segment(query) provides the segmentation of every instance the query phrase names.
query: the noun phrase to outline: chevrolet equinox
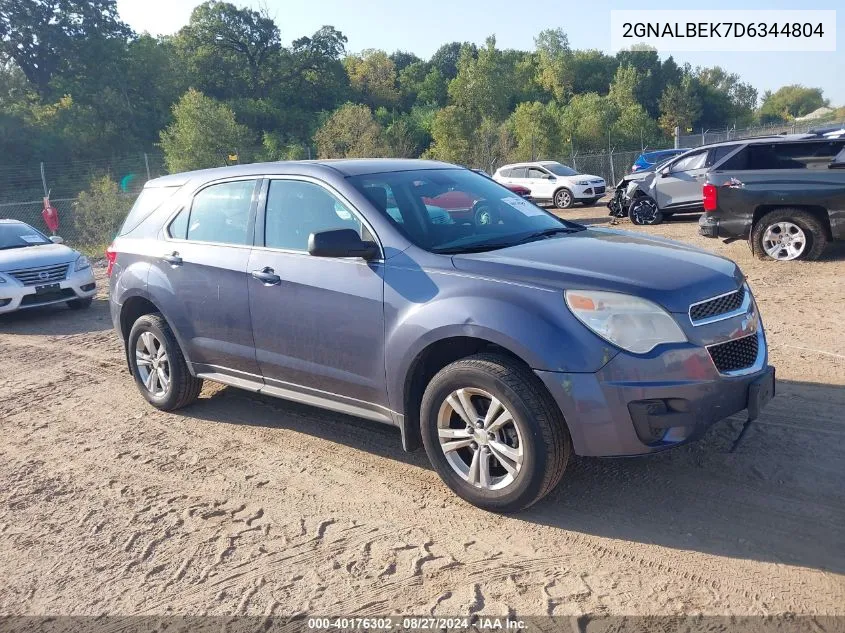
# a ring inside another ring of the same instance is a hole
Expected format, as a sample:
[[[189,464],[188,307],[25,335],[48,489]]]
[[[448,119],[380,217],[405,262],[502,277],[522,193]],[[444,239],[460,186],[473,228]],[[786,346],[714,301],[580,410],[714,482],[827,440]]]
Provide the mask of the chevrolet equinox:
[[[498,512],[523,509],[546,495],[560,481],[570,455],[625,456],[653,453],[696,439],[715,422],[745,409],[752,420],[774,394],[774,371],[767,363],[766,340],[757,306],[741,271],[732,261],[677,243],[564,221],[471,170],[429,160],[356,160],[254,164],[170,175],[148,182],[107,253],[112,318],[125,347],[128,366],[143,397],[158,409],[174,410],[196,401],[204,379],[398,426],[405,451],[423,446],[434,468],[453,491],[475,505]],[[472,212],[457,214],[431,203],[448,191],[472,201]]]

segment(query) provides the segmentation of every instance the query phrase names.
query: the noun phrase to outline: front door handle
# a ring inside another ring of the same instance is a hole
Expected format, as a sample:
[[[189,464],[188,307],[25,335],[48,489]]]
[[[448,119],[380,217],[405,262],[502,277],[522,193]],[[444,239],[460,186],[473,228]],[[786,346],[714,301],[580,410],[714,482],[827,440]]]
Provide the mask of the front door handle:
[[[164,261],[173,266],[178,266],[182,265],[183,261],[178,252],[174,251],[174,252],[170,254],[166,254],[162,257],[163,261]]]
[[[280,276],[276,275],[271,267],[266,267],[261,270],[252,271],[252,277],[260,281],[268,286],[274,285],[278,285],[282,282]]]

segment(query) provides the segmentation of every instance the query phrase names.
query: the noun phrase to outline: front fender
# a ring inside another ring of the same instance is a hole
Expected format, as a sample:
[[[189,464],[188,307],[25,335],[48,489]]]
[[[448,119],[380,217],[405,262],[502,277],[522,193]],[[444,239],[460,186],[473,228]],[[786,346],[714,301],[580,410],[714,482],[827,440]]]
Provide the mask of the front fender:
[[[385,294],[386,325],[385,360],[389,400],[395,410],[402,411],[405,379],[415,360],[429,345],[453,337],[471,337],[485,340],[502,347],[520,358],[533,369],[560,372],[596,372],[618,353],[616,349],[585,328],[568,310],[560,291],[470,276],[431,273],[429,279],[438,292],[424,302],[410,301],[401,295],[401,270],[388,273]]]

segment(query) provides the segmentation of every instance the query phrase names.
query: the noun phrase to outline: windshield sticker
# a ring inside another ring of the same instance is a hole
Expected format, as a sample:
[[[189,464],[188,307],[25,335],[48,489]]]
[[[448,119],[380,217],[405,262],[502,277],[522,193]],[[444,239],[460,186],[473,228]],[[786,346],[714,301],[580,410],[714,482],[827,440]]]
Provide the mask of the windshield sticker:
[[[546,214],[543,210],[531,203],[521,198],[515,197],[507,197],[502,199],[502,201],[521,212],[527,216],[536,216]]]
[[[43,242],[43,238],[37,235],[21,235],[20,238],[24,241],[31,244],[37,244]]]

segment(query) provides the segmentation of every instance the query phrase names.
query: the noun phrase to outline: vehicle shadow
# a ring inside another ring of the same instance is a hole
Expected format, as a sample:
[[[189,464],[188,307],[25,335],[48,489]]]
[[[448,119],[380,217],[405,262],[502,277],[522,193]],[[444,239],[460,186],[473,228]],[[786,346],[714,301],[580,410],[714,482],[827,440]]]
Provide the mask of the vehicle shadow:
[[[644,458],[618,459],[573,458],[559,487],[532,508],[513,516],[513,520],[526,521],[585,534],[737,558],[810,567],[845,574],[845,487],[841,486],[845,465],[845,421],[840,413],[845,407],[845,388],[823,384],[780,381],[776,398],[752,425],[734,453],[730,450],[744,422],[740,415],[715,425],[700,442]],[[184,411],[187,416],[210,421],[289,429],[421,468],[431,468],[423,451],[407,454],[401,448],[398,429],[226,387]]]
[[[98,332],[108,330],[112,328],[107,299],[103,297],[97,297],[90,308],[81,310],[72,310],[63,303],[28,309],[0,315],[0,332],[16,334],[67,335]]]

